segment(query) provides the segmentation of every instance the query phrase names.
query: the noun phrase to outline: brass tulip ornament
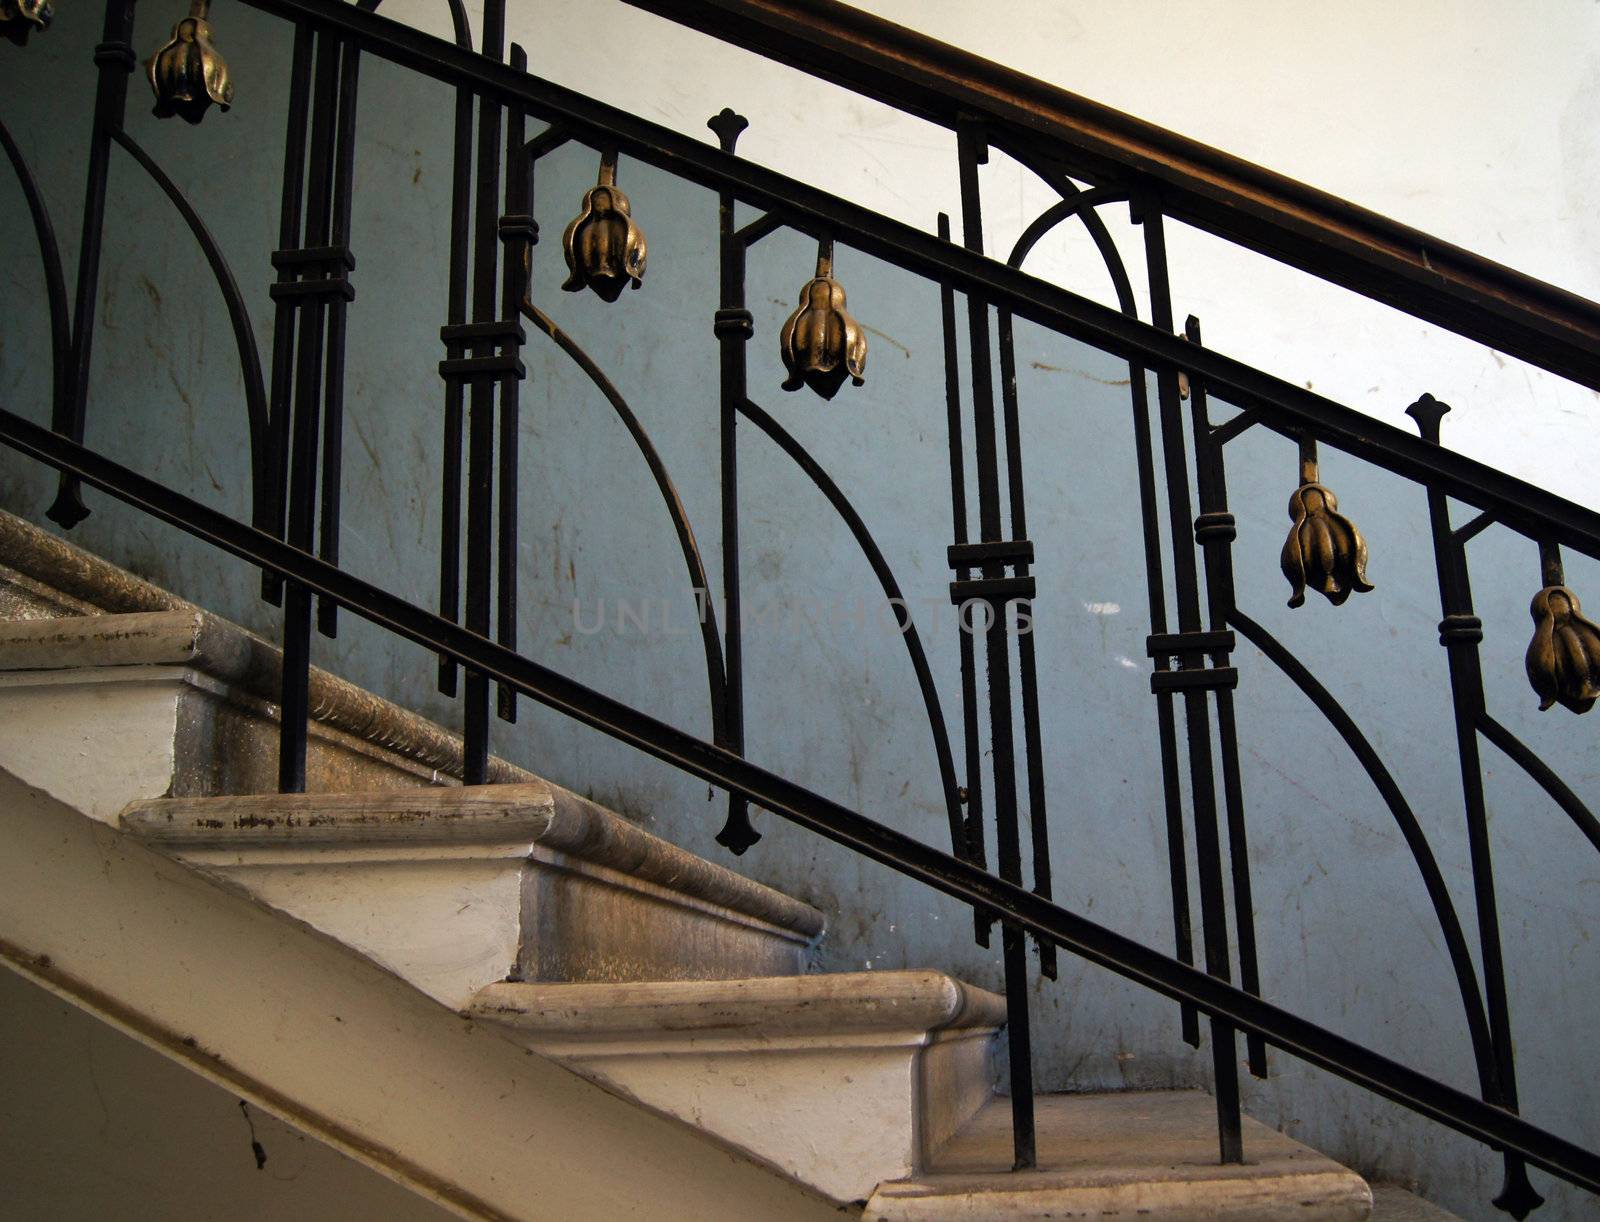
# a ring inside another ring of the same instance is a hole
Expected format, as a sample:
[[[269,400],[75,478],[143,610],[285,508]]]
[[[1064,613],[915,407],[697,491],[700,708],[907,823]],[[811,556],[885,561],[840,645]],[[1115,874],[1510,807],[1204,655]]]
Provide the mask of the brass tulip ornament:
[[[1600,697],[1600,628],[1583,616],[1577,596],[1565,584],[1559,553],[1553,544],[1541,547],[1544,586],[1534,597],[1529,608],[1535,627],[1525,658],[1526,673],[1544,711],[1559,703],[1577,715],[1589,711]]]
[[[647,246],[644,234],[632,217],[629,199],[616,185],[617,152],[608,149],[602,156],[597,185],[585,193],[580,214],[566,227],[562,240],[569,276],[561,288],[574,293],[590,288],[606,302],[615,302],[626,285],[639,289],[646,266]]]
[[[0,34],[19,46],[25,46],[30,33],[44,31],[49,25],[53,17],[53,8],[48,0],[0,0]]]
[[[231,106],[234,91],[227,65],[212,43],[212,28],[207,19],[211,0],[192,0],[189,15],[174,26],[170,38],[147,62],[148,75],[156,100],[153,112],[157,117],[179,116],[192,124],[198,124],[213,103],[225,112]]]
[[[846,297],[843,287],[833,278],[833,244],[830,238],[819,242],[815,276],[800,290],[799,307],[781,328],[780,354],[788,375],[782,388],[793,392],[806,384],[825,399],[831,400],[848,377],[856,387],[863,385],[868,342],[860,325],[845,311]]]
[[[1362,534],[1348,518],[1337,512],[1338,502],[1333,492],[1319,481],[1316,441],[1306,436],[1300,442],[1301,483],[1289,500],[1288,511],[1293,523],[1281,554],[1281,569],[1294,589],[1287,605],[1293,609],[1304,604],[1307,587],[1324,594],[1333,605],[1341,605],[1352,592],[1369,592],[1375,588],[1366,580],[1367,546]]]

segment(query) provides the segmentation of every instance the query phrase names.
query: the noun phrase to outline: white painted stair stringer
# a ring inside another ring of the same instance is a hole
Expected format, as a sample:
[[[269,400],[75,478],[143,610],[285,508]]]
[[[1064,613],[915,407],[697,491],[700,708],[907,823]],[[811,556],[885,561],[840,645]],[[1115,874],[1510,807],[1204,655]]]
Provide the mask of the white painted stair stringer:
[[[0,770],[0,961],[200,1073],[394,1179],[469,1218],[494,1219],[821,1219],[838,1216],[832,1207],[791,1181],[680,1124],[630,1104],[452,1011],[332,939],[244,899]]]

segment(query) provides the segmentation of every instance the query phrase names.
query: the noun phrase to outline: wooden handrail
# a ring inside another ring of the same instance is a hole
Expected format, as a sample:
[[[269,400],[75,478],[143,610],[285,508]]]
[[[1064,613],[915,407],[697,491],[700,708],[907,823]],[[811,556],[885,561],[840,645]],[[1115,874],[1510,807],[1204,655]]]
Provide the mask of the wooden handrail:
[[[962,119],[980,120],[993,144],[1049,157],[1077,177],[1151,192],[1167,215],[1588,386],[1600,390],[1600,305],[1325,192],[834,0],[625,0],[632,5],[797,68],[930,121],[952,128]]]

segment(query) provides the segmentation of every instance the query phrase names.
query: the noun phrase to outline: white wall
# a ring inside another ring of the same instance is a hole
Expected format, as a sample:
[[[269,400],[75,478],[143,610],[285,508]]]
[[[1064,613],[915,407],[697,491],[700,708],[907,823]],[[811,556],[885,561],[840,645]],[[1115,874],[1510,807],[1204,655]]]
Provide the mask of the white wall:
[[[1242,0],[1087,2],[1083,0],[868,0],[859,7],[1325,190],[1593,300],[1600,297],[1600,212],[1592,204],[1600,179],[1600,7],[1582,0],[1415,0],[1411,3]],[[1172,235],[1172,274],[1179,310],[1199,313],[1210,345],[1409,430],[1403,409],[1425,389],[1457,408],[1445,427],[1446,444],[1586,504],[1597,504],[1590,473],[1597,394],[1192,230]],[[612,0],[554,0],[510,11],[511,34],[529,48],[531,70],[701,138],[705,117],[728,104],[752,119],[741,153],[923,228],[940,208],[959,216],[952,135]],[[1052,197],[1026,171],[998,157],[984,181],[990,250],[1005,249]],[[1043,247],[1031,270],[1109,302],[1102,272],[1087,243]],[[436,29],[438,0],[390,0],[385,10]]]

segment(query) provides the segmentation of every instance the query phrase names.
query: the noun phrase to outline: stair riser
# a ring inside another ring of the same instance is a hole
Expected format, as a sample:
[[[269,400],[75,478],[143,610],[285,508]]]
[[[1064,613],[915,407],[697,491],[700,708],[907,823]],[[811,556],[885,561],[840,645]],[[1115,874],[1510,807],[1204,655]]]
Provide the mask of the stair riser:
[[[790,931],[575,860],[524,840],[496,844],[391,846],[270,844],[236,848],[194,847],[177,850],[174,856],[220,882],[305,923],[393,971],[453,1010],[463,1009],[481,987],[507,979],[598,982],[731,978],[793,974],[803,970],[809,942]]]
[[[517,960],[517,977],[529,981],[607,982],[730,979],[791,975],[804,971],[812,940],[790,929],[632,877],[617,870],[541,849],[533,855],[523,891],[522,944]]]
[[[11,670],[0,674],[0,751],[17,775],[97,820],[112,823],[131,801],[167,795],[194,796],[227,793],[270,793],[277,789],[278,724],[270,705],[232,690],[196,669],[182,665],[138,664],[67,669]],[[450,781],[436,772],[328,726],[313,723],[307,742],[308,789],[319,792],[414,788]],[[9,661],[0,651],[0,667]]]
[[[864,1201],[881,1181],[911,1175],[926,1159],[928,1145],[954,1132],[993,1090],[993,1032],[965,1033],[947,1039],[909,1031],[897,1039],[881,1037],[852,1041],[826,1036],[777,1040],[770,1047],[759,1039],[663,1042],[595,1048],[530,1042],[528,1046],[621,1095],[704,1130],[839,1202]]]
[[[509,979],[604,983],[792,975],[801,971],[822,919],[815,910],[677,849],[560,787],[534,783],[363,792],[159,799],[130,805],[121,825],[153,846],[364,954],[451,1008],[460,1010],[486,985]]]
[[[472,1014],[506,1025],[518,1042],[653,1110],[682,1120],[843,1204],[866,1200],[881,1181],[907,1176],[926,1166],[934,1150],[992,1097],[1001,1000],[933,972],[883,972],[710,982],[606,986],[509,984],[490,987],[474,1003]]]

